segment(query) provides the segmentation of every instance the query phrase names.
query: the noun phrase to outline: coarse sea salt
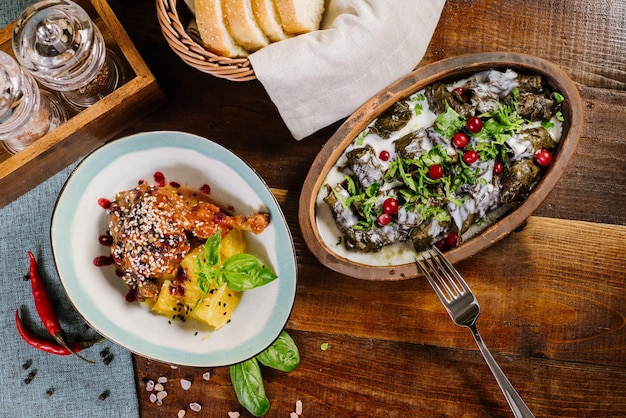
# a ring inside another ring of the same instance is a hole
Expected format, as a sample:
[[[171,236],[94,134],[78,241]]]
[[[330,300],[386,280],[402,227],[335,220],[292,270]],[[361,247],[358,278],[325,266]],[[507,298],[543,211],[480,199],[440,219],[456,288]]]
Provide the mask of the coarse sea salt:
[[[238,418],[240,417],[240,413],[236,411],[230,411],[232,412],[228,412],[228,417],[231,418]]]
[[[186,411],[184,410],[179,410],[177,416],[178,418],[182,418],[186,415]]]
[[[190,409],[195,412],[199,412],[201,409],[201,405],[195,402],[191,403],[190,402],[189,407]]]
[[[295,411],[297,415],[301,415],[303,411],[303,407],[302,402],[301,400],[297,400],[295,406]]]
[[[154,385],[154,390],[158,392],[159,391],[165,390],[164,389],[164,388],[163,384],[159,383],[158,383]]]
[[[188,390],[191,386],[191,381],[185,379],[181,379],[180,382],[181,386],[183,390]]]
[[[209,372],[205,372],[202,376],[204,380],[209,381],[211,376],[211,373]]]
[[[146,390],[148,391],[152,391],[154,388],[155,382],[152,380],[148,380],[146,384]]]
[[[167,377],[163,376],[162,376],[158,378],[158,383],[159,383],[163,384],[167,382]]]

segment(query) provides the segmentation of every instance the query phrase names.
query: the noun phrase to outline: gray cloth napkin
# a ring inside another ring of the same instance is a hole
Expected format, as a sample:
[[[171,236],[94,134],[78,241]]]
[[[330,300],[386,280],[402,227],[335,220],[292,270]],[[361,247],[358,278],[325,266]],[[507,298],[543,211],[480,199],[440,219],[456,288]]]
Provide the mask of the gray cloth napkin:
[[[4,27],[10,23],[16,20],[20,14],[27,6],[36,2],[36,0],[0,0],[0,28]]]
[[[295,139],[301,139],[349,115],[367,100],[385,87],[411,71],[419,64],[427,48],[446,0],[329,0],[320,30],[272,44],[250,55],[249,58],[256,75],[277,107],[284,121]]]
[[[0,210],[0,342],[0,382],[0,417],[48,418],[53,417],[93,417],[130,418],[139,416],[131,353],[106,340],[82,352],[85,357],[97,361],[92,366],[72,356],[58,356],[42,352],[26,344],[17,333],[14,318],[16,309],[19,309],[24,323],[34,333],[42,337],[48,336],[37,314],[32,295],[30,282],[22,279],[28,272],[28,262],[27,251],[32,251],[38,259],[41,275],[57,310],[61,324],[71,340],[80,336],[88,338],[98,337],[87,325],[72,307],[61,285],[54,264],[50,241],[50,221],[56,199],[74,164]],[[110,361],[107,366],[100,351],[106,351]],[[24,383],[30,372],[36,373],[29,384]],[[105,392],[106,399],[98,399]]]

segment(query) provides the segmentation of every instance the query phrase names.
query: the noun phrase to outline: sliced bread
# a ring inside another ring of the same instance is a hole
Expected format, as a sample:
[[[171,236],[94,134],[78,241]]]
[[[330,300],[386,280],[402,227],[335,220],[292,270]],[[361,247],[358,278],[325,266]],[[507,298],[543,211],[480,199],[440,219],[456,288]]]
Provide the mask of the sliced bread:
[[[252,7],[251,0],[223,0],[222,7],[223,5],[224,18],[228,29],[235,41],[249,51],[255,51],[268,45],[269,41],[255,19]]]
[[[275,4],[274,0],[252,0],[252,6],[255,17],[259,25],[270,41],[275,42],[286,39],[292,36],[292,35],[285,32],[282,27],[281,19]]]
[[[324,0],[274,0],[276,4],[281,20],[283,28],[287,33],[298,34],[314,31],[319,29],[324,9]]]
[[[245,49],[234,40],[226,26],[223,14],[221,0],[194,0],[196,22],[201,39],[205,47],[210,51],[218,55],[228,57],[244,57],[248,55],[248,51]]]

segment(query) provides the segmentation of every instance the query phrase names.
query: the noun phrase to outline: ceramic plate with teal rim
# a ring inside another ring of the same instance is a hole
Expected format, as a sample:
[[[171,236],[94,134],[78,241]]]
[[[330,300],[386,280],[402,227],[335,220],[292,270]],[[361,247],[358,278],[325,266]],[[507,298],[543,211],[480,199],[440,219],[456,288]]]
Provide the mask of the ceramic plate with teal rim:
[[[91,326],[109,340],[139,355],[171,364],[210,367],[224,366],[241,362],[263,351],[280,333],[288,320],[295,298],[297,269],[293,241],[281,209],[267,186],[251,167],[227,149],[204,138],[180,132],[151,132],[131,136],[106,144],[89,155],[79,164],[66,183],[59,197],[52,217],[51,230],[52,249],[61,282],[75,308]],[[188,188],[209,188],[211,197],[238,214],[248,215],[260,211],[269,213],[271,220],[268,228],[258,235],[245,232],[249,251],[277,272],[278,279],[266,285],[244,292],[230,322],[215,331],[193,320],[183,322],[153,313],[145,303],[126,301],[127,288],[111,265],[101,266],[98,260],[109,255],[109,248],[101,244],[99,238],[108,231],[107,214],[102,201],[112,201],[118,192],[131,189],[141,181],[154,182],[155,175]]]

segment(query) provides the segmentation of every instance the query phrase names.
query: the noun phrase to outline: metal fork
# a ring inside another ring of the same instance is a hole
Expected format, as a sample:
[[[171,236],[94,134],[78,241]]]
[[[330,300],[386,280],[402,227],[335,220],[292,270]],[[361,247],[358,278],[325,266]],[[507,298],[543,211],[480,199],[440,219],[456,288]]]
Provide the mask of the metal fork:
[[[441,301],[452,319],[457,325],[467,327],[471,330],[475,340],[483,356],[501,389],[515,417],[522,418],[530,418],[534,416],[507,378],[493,357],[483,341],[476,327],[476,322],[480,312],[480,307],[472,291],[456,269],[448,262],[444,256],[437,248],[433,246],[432,250],[428,250],[421,260],[416,258],[415,263],[425,276]]]

